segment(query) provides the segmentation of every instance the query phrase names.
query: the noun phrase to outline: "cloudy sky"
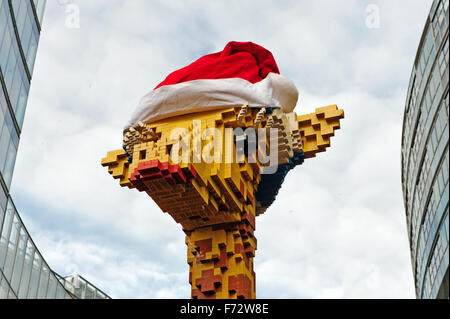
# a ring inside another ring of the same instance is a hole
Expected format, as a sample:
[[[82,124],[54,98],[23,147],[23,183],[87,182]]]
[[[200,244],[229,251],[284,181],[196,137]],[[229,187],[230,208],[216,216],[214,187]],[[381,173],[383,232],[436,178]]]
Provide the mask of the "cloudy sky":
[[[188,298],[190,294],[184,237],[181,227],[159,209],[146,194],[120,187],[100,164],[107,151],[120,148],[122,128],[141,97],[159,83],[168,73],[189,63],[205,54],[222,50],[228,41],[253,41],[272,51],[282,73],[296,83],[301,97],[296,109],[297,114],[313,112],[316,107],[335,104],[344,109],[346,116],[328,151],[290,172],[273,206],[257,220],[258,251],[255,260],[258,298],[414,298],[414,290],[400,181],[400,146],[404,102],[410,74],[421,34],[432,0],[376,1],[190,1],[48,0],[11,192],[27,228],[50,266],[61,275],[79,273],[115,298]],[[74,13],[79,9],[79,25]]]

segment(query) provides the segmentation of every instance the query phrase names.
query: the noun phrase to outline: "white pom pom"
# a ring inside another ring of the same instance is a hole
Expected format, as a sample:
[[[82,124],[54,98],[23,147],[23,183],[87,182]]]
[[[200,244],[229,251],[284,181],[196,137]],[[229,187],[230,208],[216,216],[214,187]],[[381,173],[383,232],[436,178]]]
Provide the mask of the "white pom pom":
[[[285,77],[279,74],[273,73],[269,73],[268,76],[271,80],[272,84],[272,97],[280,102],[283,112],[288,113],[292,112],[297,104],[299,94],[297,89],[295,85],[292,81]]]

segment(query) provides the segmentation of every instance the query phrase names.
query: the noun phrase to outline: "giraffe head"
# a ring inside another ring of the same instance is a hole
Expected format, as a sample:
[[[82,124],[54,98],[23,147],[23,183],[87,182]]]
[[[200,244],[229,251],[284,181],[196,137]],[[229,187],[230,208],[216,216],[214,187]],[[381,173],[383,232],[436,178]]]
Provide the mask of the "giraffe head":
[[[330,146],[330,138],[340,126],[339,120],[344,117],[344,112],[333,105],[316,109],[315,113],[300,115],[280,109],[250,107],[246,104],[239,106],[175,116],[152,122],[139,122],[124,131],[123,149],[108,152],[101,165],[108,167],[108,172],[123,186],[147,193],[163,211],[168,213],[187,231],[204,226],[241,221],[247,221],[254,229],[255,216],[264,213],[274,200],[288,171]]]

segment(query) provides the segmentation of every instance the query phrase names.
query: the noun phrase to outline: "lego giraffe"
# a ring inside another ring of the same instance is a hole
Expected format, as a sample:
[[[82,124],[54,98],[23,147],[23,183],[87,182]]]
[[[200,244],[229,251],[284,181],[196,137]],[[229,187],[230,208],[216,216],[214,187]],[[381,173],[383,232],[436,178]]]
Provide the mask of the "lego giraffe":
[[[215,298],[219,299],[256,298],[254,260],[257,243],[254,233],[256,216],[263,214],[273,201],[288,171],[330,146],[330,138],[339,127],[345,113],[334,105],[319,108],[312,114],[298,115],[294,112],[284,114],[280,109],[262,108],[251,108],[245,105],[217,110],[180,115],[149,123],[140,122],[124,132],[123,148],[108,153],[101,163],[123,187],[134,188],[149,195],[165,213],[169,213],[175,221],[181,225],[186,235],[187,253],[192,298]],[[270,164],[262,163],[256,153],[263,151],[261,147],[255,152],[244,151],[229,129],[264,128],[267,149],[272,144],[276,145],[277,169],[273,174],[261,174]],[[208,160],[208,153],[214,149],[214,161]],[[208,129],[216,129],[214,135],[208,137]],[[272,129],[277,133],[275,139],[268,133]],[[180,141],[188,148],[184,153]]]

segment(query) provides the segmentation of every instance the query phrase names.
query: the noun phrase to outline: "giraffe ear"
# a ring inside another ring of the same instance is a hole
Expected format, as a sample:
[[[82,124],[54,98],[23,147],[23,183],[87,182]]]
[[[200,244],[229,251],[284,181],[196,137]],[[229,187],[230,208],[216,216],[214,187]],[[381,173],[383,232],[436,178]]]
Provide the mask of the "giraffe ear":
[[[268,76],[270,79],[272,86],[272,97],[280,102],[281,108],[285,113],[289,113],[293,111],[297,103],[299,94],[294,82],[287,78],[279,74],[273,73],[269,73]]]

